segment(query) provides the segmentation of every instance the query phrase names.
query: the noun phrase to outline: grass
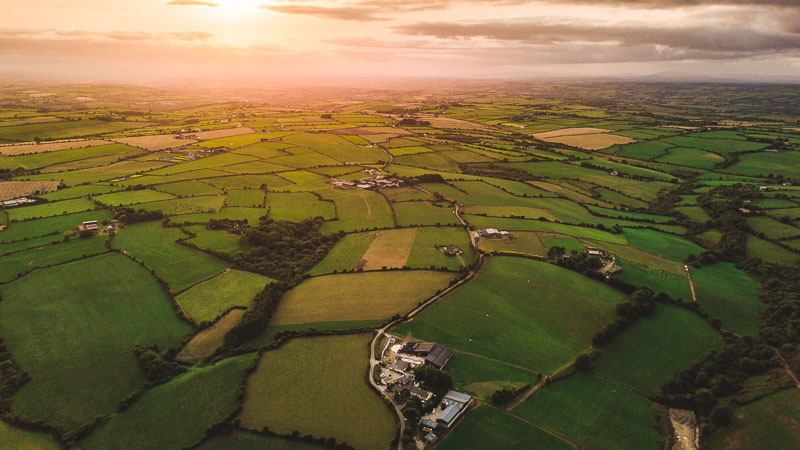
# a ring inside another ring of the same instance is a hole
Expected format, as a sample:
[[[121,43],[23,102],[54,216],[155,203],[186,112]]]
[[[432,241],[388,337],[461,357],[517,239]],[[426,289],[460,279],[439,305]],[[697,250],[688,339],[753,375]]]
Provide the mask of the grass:
[[[135,209],[142,209],[148,211],[161,211],[166,215],[174,215],[198,213],[206,213],[217,212],[223,207],[226,197],[222,195],[213,195],[209,196],[185,197],[147,203],[137,205]]]
[[[800,411],[797,407],[800,402],[800,392],[796,389],[790,389],[776,393],[735,409],[731,423],[719,429],[705,441],[708,449],[751,448],[794,448],[800,440]]]
[[[438,206],[428,202],[404,202],[394,203],[392,206],[397,216],[397,226],[403,226],[445,225],[457,225],[460,223],[449,206]]]
[[[47,434],[33,432],[14,427],[3,422],[0,423],[0,446],[7,449],[27,449],[46,450],[50,449],[54,450],[59,449],[59,445]]]
[[[522,420],[490,406],[482,405],[467,414],[456,427],[437,448],[442,450],[472,448],[504,448],[527,449],[564,449],[575,448],[574,446]]]
[[[73,230],[84,221],[95,220],[102,221],[112,218],[112,213],[107,210],[97,210],[87,212],[30,220],[22,222],[12,223],[4,230],[0,234],[0,242],[7,242],[16,241],[38,237],[46,235],[59,235],[62,233]]]
[[[388,230],[375,233],[376,237],[362,257],[363,263],[363,270],[379,270],[383,268],[401,268],[405,266],[417,234],[417,229],[413,228],[406,228],[402,229]]]
[[[503,364],[499,362],[464,353],[456,353],[446,365],[446,371],[453,376],[454,384],[458,389],[469,393],[485,400],[490,401],[493,391],[507,387],[518,387],[528,384],[534,385],[537,381],[538,373]]]
[[[677,372],[702,359],[704,353],[720,346],[724,343],[720,335],[697,314],[677,306],[658,304],[651,315],[638,319],[604,348],[594,362],[598,373],[621,382],[649,396],[657,395],[662,384],[670,379]]]
[[[655,159],[659,162],[682,165],[704,169],[711,169],[726,160],[717,154],[693,148],[688,148],[676,147],[670,149],[666,154]]]
[[[284,142],[306,147],[314,151],[327,156],[341,162],[370,163],[374,163],[380,160],[388,158],[379,148],[368,148],[356,145],[341,137],[336,135],[323,133],[318,133],[312,134],[304,133],[285,137],[281,140]]]
[[[48,180],[61,181],[68,186],[75,186],[80,184],[111,180],[121,177],[150,171],[164,166],[168,163],[157,161],[145,161],[127,160],[104,166],[64,172],[51,173],[28,176],[24,176],[24,179],[37,180]],[[139,184],[138,179],[137,182],[128,184]]]
[[[146,266],[154,270],[157,275],[168,283],[173,292],[178,292],[221,271],[228,267],[224,262],[206,253],[177,244],[175,241],[186,236],[179,228],[162,228],[160,221],[127,226],[116,235],[112,243],[113,247],[121,249],[127,252],[137,259],[144,261]]]
[[[399,326],[392,331],[400,337],[410,333],[414,338],[439,342],[454,349],[474,353],[549,374],[589,347],[591,336],[612,318],[614,305],[624,300],[622,294],[599,282],[559,267],[530,259],[510,257],[490,257],[475,279],[459,288],[424,311],[411,322]]]
[[[476,229],[495,228],[502,230],[515,231],[529,231],[548,232],[581,238],[593,239],[601,241],[622,244],[627,244],[626,237],[622,234],[614,234],[594,228],[577,226],[541,221],[522,219],[498,218],[475,216],[464,216],[465,220]]]
[[[154,186],[153,189],[171,194],[180,197],[211,195],[217,195],[222,193],[220,190],[206,183],[198,181],[191,180],[189,181],[185,181]]]
[[[145,124],[134,122],[116,122],[96,120],[81,120],[77,121],[69,121],[35,124],[0,127],[0,139],[4,139],[16,141],[33,141],[34,137],[39,137],[43,139],[58,139],[74,137],[90,136],[129,129],[142,127]]]
[[[354,270],[371,244],[375,239],[377,234],[374,232],[349,234],[343,237],[328,253],[322,260],[308,272],[312,275],[321,275],[336,272]]]
[[[265,200],[266,192],[260,189],[250,189],[248,190],[229,190],[227,194],[227,198],[225,202],[225,206],[250,207],[265,207]]]
[[[515,232],[512,239],[478,239],[478,246],[481,250],[489,252],[517,252],[540,257],[546,255],[547,251],[543,243],[535,232]]]
[[[318,192],[322,197],[334,201],[336,208],[337,220],[325,223],[322,228],[322,232],[328,234],[342,230],[348,232],[374,228],[394,227],[394,221],[392,211],[388,203],[382,195],[371,191],[326,189]]]
[[[675,261],[683,261],[691,254],[698,255],[704,251],[703,248],[684,238],[677,236],[646,229],[624,228],[622,232],[630,245],[643,251],[651,253]]]
[[[105,241],[103,237],[96,236],[90,238],[74,239],[68,242],[45,246],[3,256],[3,263],[0,267],[0,283],[5,283],[13,280],[19,275],[34,269],[59,264],[89,255],[96,255],[107,251],[104,245]]]
[[[295,222],[314,217],[320,216],[326,219],[331,219],[335,217],[335,209],[334,204],[328,201],[322,201],[316,195],[306,192],[301,192],[297,193],[269,193],[267,196],[267,204],[269,207],[269,217],[275,220],[283,220]]]
[[[210,366],[194,369],[148,391],[128,409],[114,415],[104,424],[78,443],[81,448],[139,448],[143,449],[186,448],[204,439],[207,428],[228,416],[237,407],[237,393],[246,370],[256,362],[256,355],[245,355],[227,359]]]
[[[462,258],[466,264],[471,264],[477,257],[475,252],[470,246],[469,236],[463,228],[457,227],[423,227],[419,228],[406,264],[410,267],[415,268],[445,267],[450,270],[458,270],[462,267],[457,257],[448,256],[439,248],[446,245],[455,245],[464,252]]]
[[[253,273],[236,270],[231,270],[222,273],[206,281],[200,283],[177,295],[176,300],[178,304],[187,316],[199,323],[205,321],[211,321],[233,306],[248,307],[255,296],[264,289],[267,284],[273,281],[269,278]]]
[[[800,152],[794,151],[788,151],[779,153],[752,153],[740,155],[737,163],[725,170],[729,172],[743,175],[758,176],[765,176],[769,174],[781,175],[785,177],[795,177],[797,173],[796,169],[800,164]]]
[[[148,189],[142,189],[144,190],[126,191],[118,192],[96,196],[93,199],[102,204],[112,206],[119,206],[130,205],[140,203],[152,202],[166,200],[174,198],[173,195]]]
[[[756,294],[756,283],[742,271],[730,263],[719,263],[705,266],[699,269],[690,269],[698,302],[712,318],[720,318],[723,328],[742,334],[756,335],[761,323],[759,312],[762,305]]]
[[[520,415],[559,432],[586,447],[595,448],[658,448],[661,437],[654,429],[653,406],[649,400],[622,386],[602,379],[590,373],[578,372],[539,391],[514,411]]]
[[[190,331],[190,326],[178,320],[170,303],[156,281],[140,266],[123,255],[109,254],[34,272],[19,280],[2,287],[4,299],[0,304],[0,326],[3,330],[3,337],[18,361],[34,378],[14,396],[14,408],[22,415],[71,428],[93,419],[95,415],[111,413],[122,399],[141,387],[145,380],[133,352],[133,345],[157,344],[163,348],[175,343]]]
[[[248,450],[261,450],[265,449],[274,450],[323,450],[327,448],[321,445],[308,442],[272,436],[268,436],[240,430],[227,435],[215,438],[200,447],[203,450],[229,450],[233,449]]]
[[[224,335],[239,322],[246,310],[240,309],[233,309],[224,315],[216,322],[208,328],[204,329],[194,336],[186,345],[180,354],[189,356],[195,359],[200,360],[212,355],[216,349],[223,345]]]
[[[375,449],[388,447],[395,430],[395,417],[391,410],[369,386],[365,378],[368,367],[368,345],[371,335],[345,335],[294,339],[277,350],[264,353],[255,372],[247,380],[244,404],[240,419],[245,428],[260,429],[266,426],[275,433],[286,434],[296,430],[302,435],[310,434],[316,437],[333,437],[339,442],[345,442],[357,448]]]
[[[229,234],[224,230],[209,230],[203,225],[184,226],[183,228],[188,231],[197,235],[196,237],[188,239],[186,242],[194,244],[203,249],[233,253],[240,251],[245,252],[251,247],[247,244],[242,244],[239,239],[239,236]]]
[[[94,196],[120,190],[120,188],[106,185],[86,185],[63,189],[62,189],[39,196],[40,197],[49,201],[55,201],[81,197],[88,196]]]
[[[13,159],[22,167],[28,169],[33,169],[80,160],[108,156],[114,156],[121,158],[131,156],[143,152],[143,150],[132,147],[122,144],[111,144],[98,146],[33,154],[17,156]]]
[[[78,198],[76,199],[66,200],[54,202],[41,203],[36,205],[14,208],[7,210],[9,220],[13,222],[39,218],[43,218],[60,215],[63,215],[95,209],[98,207],[93,202],[87,199]]]
[[[287,293],[281,301],[270,325],[280,325],[335,321],[376,320],[387,319],[395,315],[404,313],[431,296],[438,290],[446,287],[455,276],[450,273],[431,271],[404,271],[383,271],[320,276],[308,279]]]
[[[624,269],[618,276],[621,280],[640,287],[647,287],[651,289],[656,293],[663,292],[676,299],[681,299],[685,301],[691,301],[691,294],[688,281],[683,273],[677,273],[652,268],[645,265],[641,264],[618,257],[616,262]]]
[[[665,142],[655,140],[653,141],[639,142],[623,146],[617,154],[617,155],[622,157],[639,159],[644,160],[650,160],[664,154],[673,145]]]
[[[751,235],[747,235],[746,256],[749,258],[760,258],[768,262],[786,265],[792,265],[800,260],[800,254],[787,250],[772,243]]]

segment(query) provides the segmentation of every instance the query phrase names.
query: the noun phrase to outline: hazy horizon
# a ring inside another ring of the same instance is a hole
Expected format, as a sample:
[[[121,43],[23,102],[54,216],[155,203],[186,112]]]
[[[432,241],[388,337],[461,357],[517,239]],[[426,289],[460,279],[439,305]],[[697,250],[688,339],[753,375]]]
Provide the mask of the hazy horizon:
[[[402,3],[383,0],[334,1],[328,0],[147,0],[124,2],[34,0],[10,5],[0,21],[0,54],[4,61],[0,74],[6,77],[91,82],[122,82],[148,84],[184,79],[237,82],[262,78],[317,79],[351,77],[438,78],[527,80],[537,79],[603,77],[638,77],[662,74],[679,79],[714,79],[761,82],[800,82],[800,4],[787,0],[750,1],[746,0],[570,0],[566,2],[514,0],[410,0]]]

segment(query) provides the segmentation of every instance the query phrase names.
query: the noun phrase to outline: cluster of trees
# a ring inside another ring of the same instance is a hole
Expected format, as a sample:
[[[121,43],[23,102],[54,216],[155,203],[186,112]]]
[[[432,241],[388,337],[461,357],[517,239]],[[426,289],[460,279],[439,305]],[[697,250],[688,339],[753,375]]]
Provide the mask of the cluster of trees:
[[[160,354],[156,345],[146,347],[136,346],[134,351],[140,365],[148,380],[154,383],[163,383],[186,371],[186,367],[179,364],[172,360],[166,358]]]
[[[632,293],[626,302],[615,305],[616,319],[604,327],[595,334],[592,339],[592,344],[596,346],[601,346],[607,343],[634,322],[637,318],[650,315],[654,309],[655,303],[653,291],[648,288],[640,288]]]
[[[705,251],[697,258],[690,256],[686,262],[699,265],[712,264],[719,261],[739,262],[746,257],[747,230],[749,229],[745,220],[737,211],[738,207],[743,204],[744,199],[754,198],[755,192],[750,188],[739,184],[731,186],[722,186],[700,196],[696,201],[712,219],[711,226],[718,228],[722,234],[720,240]],[[722,196],[725,200],[714,200],[713,195]]]
[[[25,372],[13,357],[5,343],[0,337],[0,414],[7,414],[11,409],[11,397],[28,382],[31,378],[29,374]]]
[[[146,211],[142,209],[137,210],[127,207],[118,207],[113,209],[114,213],[114,218],[124,223],[129,224],[159,220],[163,220],[165,217],[162,211],[158,210],[154,211]]]
[[[238,324],[228,331],[224,337],[224,345],[231,347],[235,347],[259,335],[265,330],[281,299],[285,292],[289,290],[290,285],[280,282],[268,284],[253,300],[252,306],[245,312]]]
[[[247,219],[240,220],[224,219],[210,219],[207,225],[207,229],[212,230],[223,230],[228,231],[234,233],[241,233],[244,228],[248,223]]]
[[[319,231],[324,219],[320,217],[295,223],[269,219],[263,220],[257,225],[244,229],[241,239],[253,248],[247,253],[238,253],[231,257],[234,264],[247,270],[263,274],[279,280],[296,284],[302,281],[304,274],[328,253],[333,246],[344,234],[343,232],[331,235],[324,235]]]
[[[723,425],[730,416],[730,412],[725,405],[718,404],[720,399],[740,392],[746,380],[751,377],[762,373],[781,363],[771,348],[749,336],[738,338],[731,338],[727,344],[708,353],[705,358],[689,368],[678,373],[661,387],[661,392],[655,399],[659,402],[671,406],[693,410],[697,413],[701,424],[701,433],[708,435],[716,426]]]
[[[439,396],[445,395],[453,386],[453,380],[451,375],[447,372],[430,366],[421,365],[414,370],[415,379],[425,387]]]
[[[507,404],[519,395],[525,392],[531,388],[531,384],[526,384],[518,388],[504,388],[500,390],[497,390],[492,394],[491,399],[492,404],[499,406],[503,406]]]
[[[582,274],[588,274],[596,271],[603,267],[603,263],[601,259],[595,256],[590,256],[584,253],[580,253],[573,251],[568,253],[564,247],[554,246],[548,250],[547,259],[560,266]]]
[[[765,305],[761,310],[762,326],[759,331],[761,341],[780,349],[781,353],[794,354],[800,352],[797,347],[800,342],[800,266],[785,266],[765,262],[759,259],[751,259],[744,262],[741,267],[745,272],[757,279],[759,283],[758,296]]]
[[[399,125],[404,126],[426,126],[430,125],[430,122],[407,117],[407,118],[402,119],[399,123]]]

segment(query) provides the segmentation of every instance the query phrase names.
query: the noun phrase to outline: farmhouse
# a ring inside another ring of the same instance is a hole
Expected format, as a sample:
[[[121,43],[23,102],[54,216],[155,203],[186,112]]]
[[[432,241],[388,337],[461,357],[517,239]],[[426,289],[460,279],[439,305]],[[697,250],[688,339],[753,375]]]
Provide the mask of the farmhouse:
[[[98,229],[98,222],[97,220],[94,220],[90,221],[84,221],[82,224],[83,229],[93,231]]]
[[[472,402],[472,398],[468,395],[452,390],[450,390],[440,404],[442,411],[436,419],[437,423],[449,429],[455,422],[459,418]]]
[[[478,231],[479,237],[489,239],[499,239],[510,235],[509,231],[503,231],[493,228],[489,228]]]
[[[586,253],[591,256],[607,257],[607,252],[604,250],[593,247],[587,247],[586,249]]]

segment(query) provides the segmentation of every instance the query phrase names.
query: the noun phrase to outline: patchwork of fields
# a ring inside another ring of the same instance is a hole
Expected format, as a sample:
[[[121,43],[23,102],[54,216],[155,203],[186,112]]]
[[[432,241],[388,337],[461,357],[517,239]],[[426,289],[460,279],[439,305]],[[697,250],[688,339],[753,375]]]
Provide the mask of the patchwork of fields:
[[[774,108],[768,122],[753,122],[755,92],[743,97],[726,92],[708,109],[693,96],[630,86],[642,97],[616,104],[615,95],[584,102],[577,87],[541,85],[536,95],[525,92],[390,94],[299,100],[290,107],[199,99],[144,108],[118,103],[118,87],[77,109],[61,94],[14,97],[20,106],[0,113],[0,400],[1,448],[329,448],[342,443],[365,449],[412,448],[426,435],[415,414],[443,414],[434,402],[448,392],[427,378],[410,388],[387,388],[393,379],[416,374],[369,359],[397,351],[379,329],[399,341],[441,344],[453,352],[443,369],[453,388],[475,398],[453,427],[436,429],[439,448],[664,448],[676,442],[668,408],[690,409],[695,413],[707,448],[790,448],[800,436],[792,376],[800,375],[797,322],[800,249],[800,134],[789,108]]]

